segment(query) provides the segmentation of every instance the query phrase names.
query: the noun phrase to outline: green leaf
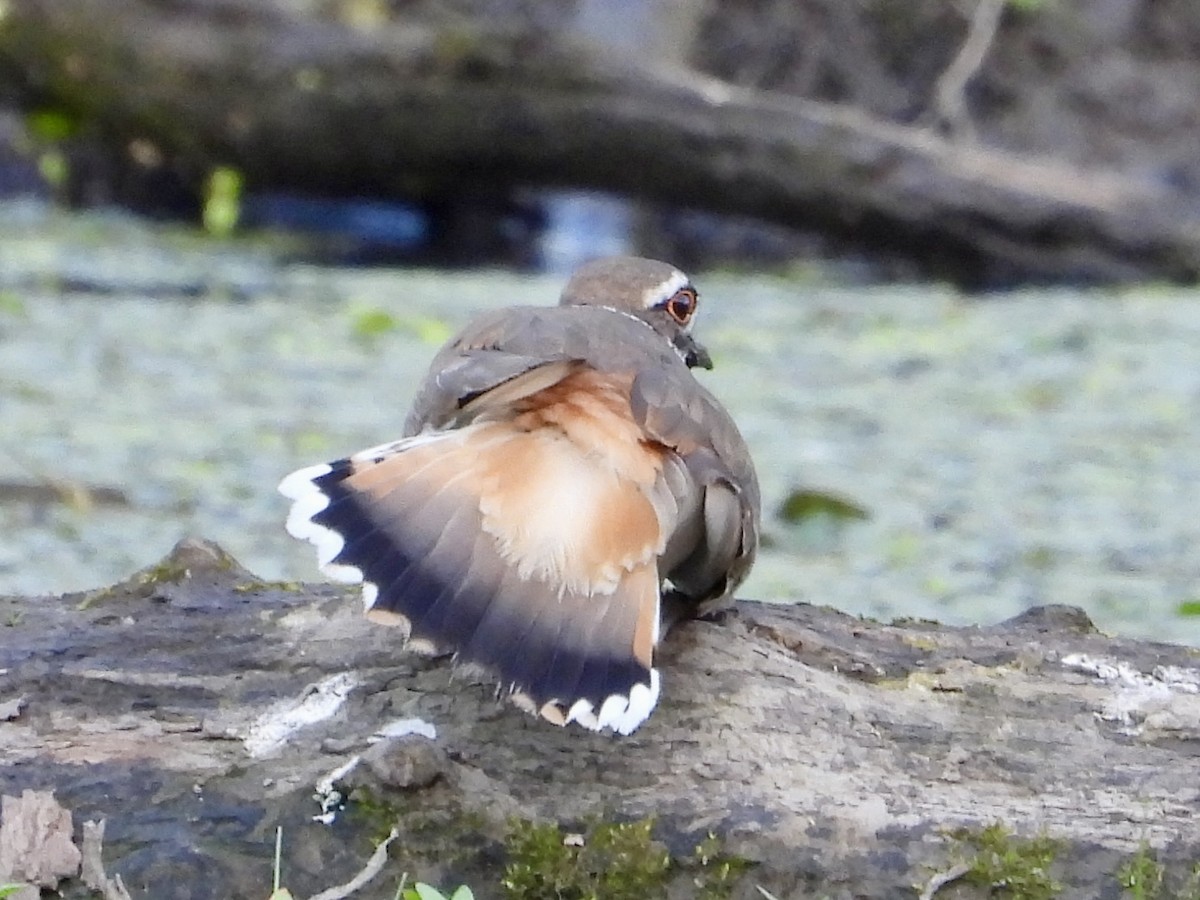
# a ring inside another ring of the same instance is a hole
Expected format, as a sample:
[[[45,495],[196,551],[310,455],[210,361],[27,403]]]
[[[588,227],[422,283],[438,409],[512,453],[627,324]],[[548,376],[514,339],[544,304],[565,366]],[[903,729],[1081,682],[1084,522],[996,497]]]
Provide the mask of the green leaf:
[[[19,884],[12,883],[0,885],[0,898],[7,897],[25,888],[31,886],[26,884]]]
[[[211,236],[223,238],[232,234],[238,223],[241,212],[241,203],[244,181],[242,174],[235,169],[228,167],[217,167],[210,174],[206,183],[202,214],[203,227]]]
[[[48,142],[56,142],[64,140],[72,136],[78,131],[79,123],[77,119],[60,109],[41,109],[30,113],[25,120],[29,130],[36,138]]]
[[[473,894],[469,887],[465,885],[461,885],[454,893],[449,900],[474,900]]]
[[[826,518],[838,521],[861,521],[869,518],[869,513],[865,508],[847,499],[829,493],[806,489],[796,489],[789,494],[779,508],[778,515],[786,522],[797,523],[816,518]]]
[[[1182,602],[1178,604],[1176,611],[1178,615],[1186,617],[1195,617],[1200,616],[1200,599],[1190,599]]]
[[[406,897],[410,895],[416,900],[447,900],[447,898],[437,889],[425,883],[417,882],[411,890],[406,892]]]

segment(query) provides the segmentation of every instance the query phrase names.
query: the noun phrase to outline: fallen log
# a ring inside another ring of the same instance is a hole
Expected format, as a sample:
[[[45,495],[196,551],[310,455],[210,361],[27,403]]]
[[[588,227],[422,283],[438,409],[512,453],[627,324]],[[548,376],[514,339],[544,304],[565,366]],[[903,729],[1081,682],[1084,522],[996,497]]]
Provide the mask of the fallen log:
[[[945,276],[967,281],[1195,279],[1200,271],[1200,225],[1194,201],[1164,183],[1111,171],[1081,171],[1048,159],[1027,158],[879,119],[852,108],[737,87],[696,73],[625,58],[550,32],[467,25],[439,29],[397,19],[362,28],[284,6],[223,0],[10,0],[0,21],[0,78],[24,104],[65,110],[90,135],[139,165],[177,168],[196,185],[215,165],[234,165],[256,189],[293,189],[327,195],[432,198],[476,193],[488,196],[520,185],[571,185],[726,213],[746,214],[839,236],[876,252],[904,255]]]
[[[628,739],[551,726],[503,702],[493,685],[400,649],[395,631],[366,623],[350,594],[330,587],[262,583],[213,544],[185,540],[162,562],[111,588],[61,597],[0,599],[0,795],[51,791],[76,821],[107,819],[101,884],[123,884],[133,898],[267,897],[277,828],[283,828],[282,880],[298,898],[353,879],[384,836],[396,832],[386,867],[352,896],[391,899],[403,873],[443,885],[466,880],[481,898],[501,896],[500,879],[528,880],[532,845],[524,820],[558,824],[548,845],[565,853],[620,823],[654,817],[648,849],[672,895],[759,897],[865,897],[989,895],[990,884],[1019,877],[1061,884],[1067,897],[1117,896],[1121,868],[1139,860],[1182,885],[1200,856],[1200,657],[1194,649],[1106,637],[1078,609],[1045,606],[993,627],[952,628],[924,621],[883,624],[816,607],[741,602],[719,621],[687,623],[669,637],[661,655],[664,697],[649,722]]]

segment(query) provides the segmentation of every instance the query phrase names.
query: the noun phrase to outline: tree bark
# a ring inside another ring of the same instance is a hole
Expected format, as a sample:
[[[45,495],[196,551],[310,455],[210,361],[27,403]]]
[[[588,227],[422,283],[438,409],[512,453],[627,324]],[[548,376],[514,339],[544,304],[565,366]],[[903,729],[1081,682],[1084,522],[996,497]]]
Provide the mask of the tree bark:
[[[998,821],[1024,837],[1044,833],[1057,841],[1052,873],[1070,897],[1116,896],[1119,866],[1145,841],[1174,878],[1200,858],[1200,692],[1200,661],[1193,649],[1104,637],[1075,608],[1046,607],[993,627],[951,628],[927,622],[880,624],[821,608],[741,602],[722,621],[686,623],[661,648],[664,696],[648,723],[627,739],[548,725],[498,699],[495,685],[401,650],[395,631],[366,623],[341,589],[262,584],[211,543],[184,541],[167,559],[113,588],[58,598],[0,598],[0,708],[0,794],[50,789],[76,819],[108,819],[104,866],[138,898],[266,897],[276,826],[284,827],[283,882],[300,898],[351,878],[393,823],[399,835],[384,873],[353,896],[391,898],[402,871],[427,881],[470,883],[480,897],[496,896],[511,817],[555,821],[571,832],[593,816],[613,822],[655,815],[655,836],[680,860],[712,831],[725,852],[751,862],[732,895],[758,898],[757,884],[779,897],[896,897],[972,861],[969,834]],[[361,753],[366,761],[335,781],[359,787],[331,825],[315,823],[314,785]],[[988,889],[949,885],[942,896],[987,896]],[[369,742],[398,719],[409,736]],[[693,873],[681,873],[671,896],[690,896]]]
[[[842,236],[872,250],[906,255],[933,269],[967,280],[1058,279],[1120,281],[1145,278],[1194,279],[1200,269],[1200,223],[1193,205],[1163,184],[1110,171],[1079,171],[1047,159],[1025,158],[873,118],[855,109],[737,87],[691,72],[618,57],[549,33],[466,26],[439,30],[392,22],[367,31],[270,6],[223,0],[10,0],[0,24],[0,69],[19,85],[25,104],[47,103],[70,111],[111,146],[142,160],[165,159],[198,180],[215,164],[235,165],[256,188],[288,188],[344,196],[427,197],[524,185],[567,185],[608,190],[668,203],[760,217]]]

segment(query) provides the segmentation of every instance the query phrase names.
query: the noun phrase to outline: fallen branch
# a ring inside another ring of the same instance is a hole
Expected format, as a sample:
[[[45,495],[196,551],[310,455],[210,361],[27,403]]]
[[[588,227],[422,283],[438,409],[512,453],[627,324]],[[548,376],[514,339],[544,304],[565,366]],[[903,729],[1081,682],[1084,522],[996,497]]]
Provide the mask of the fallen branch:
[[[154,158],[200,185],[215,165],[234,165],[252,187],[359,196],[398,196],[430,200],[530,185],[574,185],[814,228],[873,249],[950,265],[959,278],[1194,279],[1200,270],[1200,220],[1194,203],[1164,184],[1109,171],[1087,171],[945,139],[931,130],[882,121],[855,109],[731,85],[697,73],[606,53],[547,32],[533,35],[466,26],[450,35],[406,21],[363,30],[245,0],[181,0],[165,5],[144,0],[9,0],[0,34],[0,71],[22,73],[18,83],[29,105],[62,104],[84,123],[84,130],[124,159],[130,146],[155,148]],[[980,0],[969,37],[935,93],[951,117],[995,30],[1001,0]]]
[[[82,857],[81,878],[89,888],[100,893],[104,900],[132,900],[119,874],[112,879],[106,875],[102,859],[102,851],[106,820],[102,819],[98,821],[87,821],[83,824],[82,841]]]
[[[359,873],[348,882],[343,885],[325,890],[311,897],[310,900],[343,900],[351,896],[372,881],[383,869],[388,859],[388,846],[398,837],[399,833],[394,827],[387,837],[377,845],[372,855]]]
[[[1078,609],[1044,607],[997,626],[959,629],[918,622],[883,625],[820,608],[740,602],[722,622],[685,623],[662,646],[663,698],[650,720],[628,739],[549,725],[497,700],[494,685],[399,649],[393,631],[366,623],[357,600],[330,586],[297,591],[262,583],[213,544],[182,542],[171,556],[80,606],[79,595],[30,601],[23,621],[0,644],[6,689],[29,698],[20,718],[0,723],[0,771],[14,785],[53,783],[59,800],[83,815],[105,814],[122,836],[108,845],[108,864],[136,896],[165,897],[182,867],[203,867],[213,892],[230,897],[261,896],[266,836],[287,827],[286,879],[295,896],[392,898],[372,880],[390,864],[423,880],[444,880],[446,859],[456,859],[455,878],[481,888],[500,883],[498,853],[515,819],[549,820],[576,834],[580,822],[655,818],[653,858],[695,859],[695,847],[715,836],[703,857],[717,873],[721,857],[754,862],[746,881],[782,898],[803,882],[815,893],[899,897],[936,872],[950,874],[979,833],[1051,836],[1056,878],[1083,896],[1101,896],[1114,885],[1118,867],[1145,845],[1171,848],[1171,861],[1200,858],[1193,802],[1200,775],[1200,671],[1193,650],[1100,636]],[[254,736],[317,685],[349,676],[354,683],[268,750]],[[360,848],[382,826],[397,835],[376,846],[364,868]],[[89,842],[91,882],[102,885],[97,834]],[[686,880],[704,874],[681,865],[670,869]],[[112,783],[98,800],[97,778]]]

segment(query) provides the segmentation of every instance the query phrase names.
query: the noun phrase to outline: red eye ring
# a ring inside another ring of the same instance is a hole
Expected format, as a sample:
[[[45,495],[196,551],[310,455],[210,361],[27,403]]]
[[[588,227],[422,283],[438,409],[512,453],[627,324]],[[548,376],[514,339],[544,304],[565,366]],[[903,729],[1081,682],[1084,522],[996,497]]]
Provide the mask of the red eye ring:
[[[681,325],[686,325],[694,314],[696,309],[698,298],[697,292],[691,288],[682,288],[664,303],[664,307],[671,318]]]

